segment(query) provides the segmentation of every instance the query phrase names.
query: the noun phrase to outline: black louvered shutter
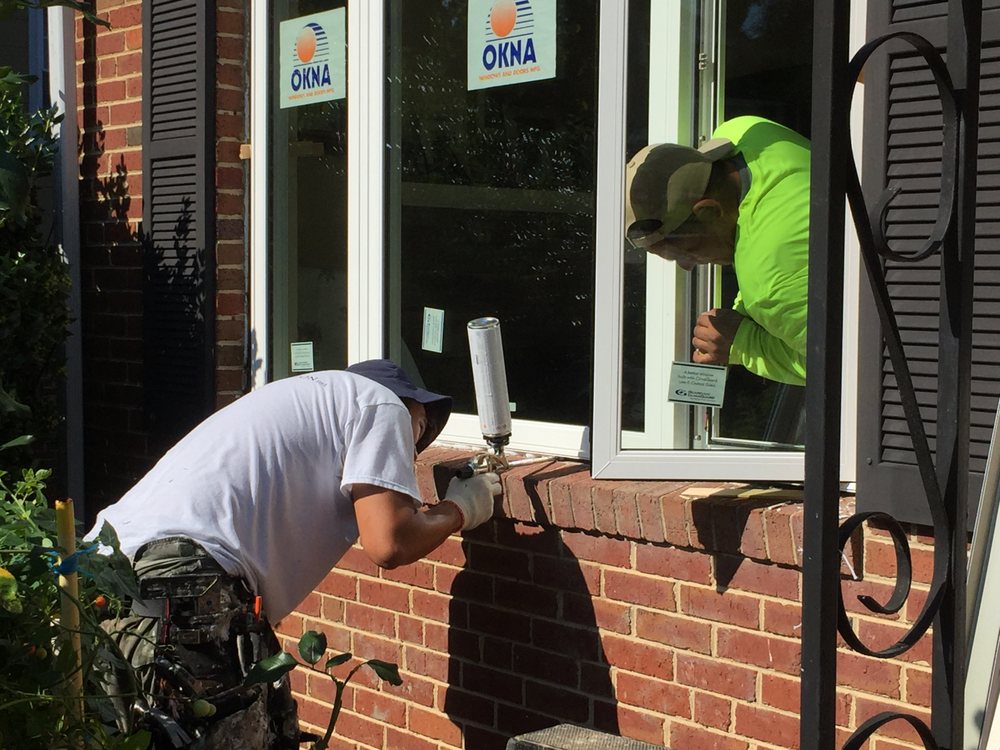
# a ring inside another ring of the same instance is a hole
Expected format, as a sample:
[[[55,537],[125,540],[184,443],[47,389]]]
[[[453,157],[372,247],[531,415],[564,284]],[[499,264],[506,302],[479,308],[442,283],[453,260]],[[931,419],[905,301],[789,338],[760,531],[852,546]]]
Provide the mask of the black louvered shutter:
[[[866,198],[870,204],[888,183],[902,189],[887,215],[888,235],[895,250],[915,250],[930,233],[939,203],[942,148],[942,109],[930,71],[911,48],[900,45],[872,60],[865,72],[865,136],[863,166]],[[1000,0],[984,1],[977,201],[975,281],[971,399],[969,508],[971,525],[976,510],[1000,389]],[[858,509],[888,511],[900,521],[928,524],[930,519],[894,376],[868,289],[862,291],[858,434]],[[939,273],[939,256],[917,263],[886,262],[887,280],[932,450],[936,431]],[[948,3],[924,0],[894,0],[869,4],[869,40],[893,31],[915,31],[944,51]]]
[[[143,4],[143,141],[144,365],[144,391],[149,430],[154,449],[170,443],[212,411],[214,404],[213,350],[214,333],[215,153],[214,149],[215,3],[204,0],[147,0]]]

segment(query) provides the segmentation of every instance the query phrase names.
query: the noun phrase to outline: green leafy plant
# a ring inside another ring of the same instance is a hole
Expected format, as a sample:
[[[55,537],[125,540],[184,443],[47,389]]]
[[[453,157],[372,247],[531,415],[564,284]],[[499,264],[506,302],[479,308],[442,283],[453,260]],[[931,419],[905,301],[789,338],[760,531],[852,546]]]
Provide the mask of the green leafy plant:
[[[36,8],[40,9],[59,6],[69,8],[79,12],[89,21],[105,26],[109,24],[95,16],[92,10],[94,3],[90,2],[79,2],[75,0],[0,0],[0,20],[3,20],[18,10]]]
[[[119,750],[144,750],[151,740],[148,732],[119,733],[110,721],[112,703],[102,688],[101,674],[111,669],[126,666],[121,654],[99,622],[103,614],[120,609],[123,600],[138,593],[130,561],[119,551],[117,538],[110,526],[105,526],[96,542],[80,543],[77,553],[69,554],[57,547],[56,512],[48,506],[44,493],[48,470],[24,470],[16,481],[0,470],[0,747],[22,750],[100,748]],[[71,631],[62,621],[62,596],[58,576],[75,574],[79,580],[78,597],[69,602],[79,613],[80,629]],[[71,645],[75,634],[80,640],[79,660]],[[82,684],[82,697],[74,695],[73,686]]]
[[[27,434],[46,436],[53,434],[62,421],[57,404],[57,387],[62,375],[62,349],[69,319],[66,303],[70,285],[67,269],[58,247],[42,234],[46,218],[37,200],[37,183],[52,172],[58,145],[52,129],[62,120],[55,108],[26,112],[22,100],[23,85],[34,79],[0,66],[0,444],[9,444],[11,440]],[[28,463],[24,451],[5,452],[0,469]]]
[[[327,639],[323,633],[308,630],[300,638],[296,647],[303,662],[299,662],[294,656],[284,651],[266,658],[255,664],[247,674],[244,684],[249,685],[276,681],[297,666],[303,666],[314,672],[328,675],[334,683],[335,695],[330,717],[324,736],[313,745],[313,750],[325,750],[328,746],[342,707],[344,690],[349,682],[360,669],[367,666],[382,680],[394,686],[402,685],[402,681],[396,664],[374,659],[363,661],[357,664],[341,679],[335,676],[332,671],[350,661],[354,656],[347,652],[333,655],[325,660],[322,667],[317,666],[327,653]]]

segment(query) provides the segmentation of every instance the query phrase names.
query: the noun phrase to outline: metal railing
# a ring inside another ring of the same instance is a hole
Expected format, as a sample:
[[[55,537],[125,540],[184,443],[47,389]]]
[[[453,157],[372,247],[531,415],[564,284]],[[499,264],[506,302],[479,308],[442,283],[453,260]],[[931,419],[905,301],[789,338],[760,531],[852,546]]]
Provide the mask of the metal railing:
[[[837,632],[852,649],[871,658],[891,658],[907,651],[933,628],[931,726],[906,711],[889,711],[870,717],[854,730],[842,747],[854,750],[889,722],[906,722],[914,728],[926,748],[962,748],[966,646],[965,627],[966,521],[968,462],[975,205],[982,0],[949,0],[946,54],[917,34],[899,31],[871,41],[849,60],[849,0],[815,0],[809,313],[802,630],[801,747],[831,750],[836,743]],[[859,596],[860,604],[877,615],[898,612],[908,599],[911,580],[908,542],[902,525],[886,513],[861,513],[839,522],[840,399],[841,395],[844,216],[845,197],[850,206],[862,254],[913,443],[925,498],[933,518],[934,568],[927,600],[906,633],[893,645],[875,650],[860,640],[849,619],[840,585],[840,553],[854,529],[876,519],[889,530],[896,551],[897,581],[887,603]],[[891,184],[869,210],[864,200],[851,149],[849,118],[852,91],[864,64],[873,53],[889,43],[909,45],[923,58],[933,75],[942,104],[944,131],[940,209],[930,235],[919,252],[902,255],[891,249],[884,232],[885,213],[897,192]],[[917,261],[936,253],[941,255],[940,316],[936,451],[932,453],[919,409],[884,272],[884,260]]]

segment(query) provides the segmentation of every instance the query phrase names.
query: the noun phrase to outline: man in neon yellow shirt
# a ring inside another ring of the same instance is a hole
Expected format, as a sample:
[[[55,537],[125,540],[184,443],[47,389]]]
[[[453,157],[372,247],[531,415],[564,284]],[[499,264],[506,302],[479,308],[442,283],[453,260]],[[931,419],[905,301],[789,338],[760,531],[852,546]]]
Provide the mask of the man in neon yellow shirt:
[[[671,144],[648,145],[629,162],[626,172],[626,237],[633,244],[689,270],[700,264],[733,265],[739,288],[733,309],[710,309],[699,316],[693,331],[693,362],[708,364],[740,364],[761,377],[797,385],[805,384],[810,158],[808,141],[796,132],[763,118],[744,116],[725,122],[716,129],[713,139],[698,149]]]

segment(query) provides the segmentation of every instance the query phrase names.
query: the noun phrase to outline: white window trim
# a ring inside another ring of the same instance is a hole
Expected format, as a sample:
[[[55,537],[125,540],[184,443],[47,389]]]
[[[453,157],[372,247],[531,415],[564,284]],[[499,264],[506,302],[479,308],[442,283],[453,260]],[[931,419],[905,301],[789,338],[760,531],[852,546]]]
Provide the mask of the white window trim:
[[[348,363],[384,357],[384,287],[385,275],[383,264],[385,246],[384,217],[385,180],[384,175],[384,97],[385,69],[384,54],[385,20],[384,3],[367,0],[349,0],[347,4],[347,60],[348,82],[347,104],[348,114],[347,147],[348,193],[347,205],[348,281]]]
[[[249,335],[251,380],[254,390],[269,381],[270,314],[268,295],[268,216],[269,212],[267,168],[268,164],[269,110],[268,52],[270,41],[268,19],[270,2],[253,2],[251,6],[251,44],[250,67],[251,102],[250,219],[248,223],[250,235],[250,288]]]
[[[626,450],[622,448],[621,411],[623,256],[622,232],[624,199],[625,105],[627,59],[627,3],[602,3],[598,95],[596,278],[604,281],[595,290],[595,352],[592,474],[595,478],[740,480],[745,481],[803,481],[805,456],[799,452],[719,450]],[[841,477],[844,482],[854,481],[856,473],[856,429],[857,373],[851,363],[857,363],[860,278],[857,240],[849,230],[845,241],[844,350],[845,367],[842,398]],[[865,37],[866,2],[852,7],[852,49],[858,49]],[[852,124],[855,153],[860,155],[863,117],[861,96],[855,96]]]
[[[383,273],[381,252],[369,250],[383,247],[382,198],[384,183],[382,171],[383,74],[382,41],[384,27],[382,2],[347,2],[348,139],[348,361],[353,362],[382,356],[383,329],[382,298]],[[253,146],[250,168],[250,335],[252,388],[257,388],[270,381],[271,316],[269,290],[269,211],[268,147],[270,130],[268,52],[271,40],[269,24],[270,2],[259,2],[251,5],[251,142]]]
[[[596,278],[602,281],[595,290],[595,350],[593,427],[514,419],[511,450],[592,460],[594,477],[647,479],[673,477],[704,479],[802,480],[802,454],[749,451],[622,450],[621,425],[622,224],[624,152],[624,103],[627,36],[626,3],[601,3],[600,20],[598,103]],[[384,195],[384,2],[347,1],[348,83],[348,357],[351,362],[384,355]],[[253,148],[250,170],[250,317],[251,375],[254,389],[268,382],[270,320],[268,282],[268,186],[269,88],[268,63],[270,2],[251,4],[251,141]],[[848,231],[844,362],[856,362],[860,272],[856,239]],[[849,482],[855,478],[857,377],[854,368],[845,371],[843,403],[842,478]],[[476,415],[454,414],[439,442],[454,445],[482,445]],[[865,2],[856,4],[852,21],[852,46],[855,50],[865,41]],[[859,95],[851,118],[856,153],[860,154],[862,114]],[[669,9],[683,0],[663,0]]]
[[[662,446],[688,445],[691,436],[688,409],[669,402],[667,395],[671,363],[685,356],[690,336],[687,316],[675,314],[685,306],[687,293],[687,274],[680,271],[675,263],[647,254],[646,259],[645,318],[644,427],[642,431],[623,431],[622,442],[627,449],[655,449]],[[691,112],[687,104],[694,102],[695,86],[692,62],[698,53],[694,30],[697,4],[680,0],[653,0],[650,5],[649,29],[663,29],[657,43],[649,45],[649,86],[647,130],[650,143],[692,143],[695,136],[691,131]]]

